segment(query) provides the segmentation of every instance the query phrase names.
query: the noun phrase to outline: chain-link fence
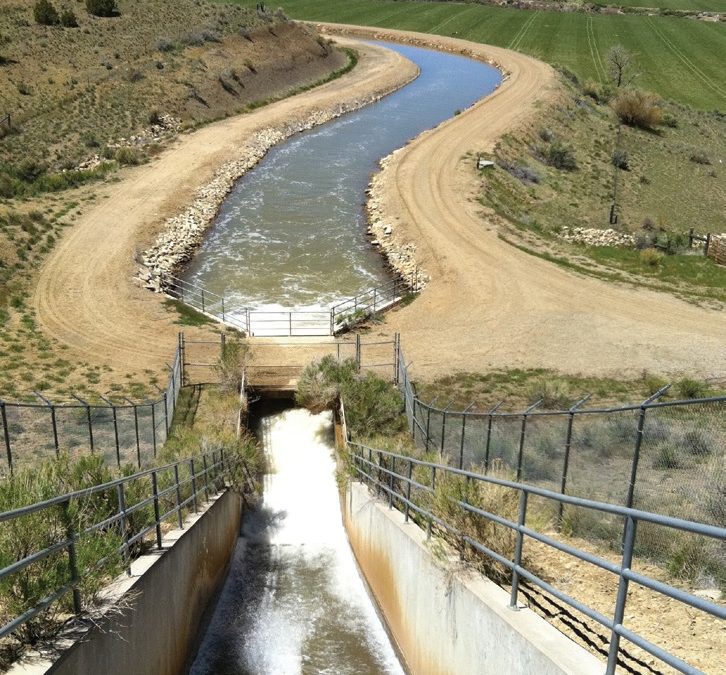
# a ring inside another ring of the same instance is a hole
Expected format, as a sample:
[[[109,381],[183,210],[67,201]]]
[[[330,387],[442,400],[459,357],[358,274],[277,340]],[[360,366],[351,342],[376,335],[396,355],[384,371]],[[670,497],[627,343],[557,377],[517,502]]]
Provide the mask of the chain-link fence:
[[[32,465],[43,459],[56,456],[63,452],[73,455],[100,454],[109,462],[119,466],[130,463],[141,467],[155,457],[158,450],[166,440],[183,380],[182,340],[181,335],[170,370],[169,380],[158,399],[141,402],[126,401],[122,403],[104,399],[104,404],[89,403],[77,397],[74,402],[57,403],[44,398],[38,403],[15,403],[0,401],[0,447],[3,451],[0,460],[0,474],[11,474],[17,469]]]
[[[604,409],[586,408],[587,398],[574,404],[570,410],[558,411],[541,410],[537,404],[519,412],[504,412],[498,407],[486,412],[442,409],[417,399],[399,344],[397,358],[399,387],[404,397],[410,433],[419,447],[445,463],[458,468],[508,476],[515,480],[565,494],[723,527],[726,521],[726,397],[661,402],[662,390],[640,404]],[[709,588],[726,585],[726,550],[723,543],[704,542],[696,535],[668,532],[654,524],[644,524],[637,537],[636,562],[666,562],[671,573]],[[622,544],[623,518],[550,501],[542,511],[545,528],[547,523],[572,535],[599,542],[617,551]]]

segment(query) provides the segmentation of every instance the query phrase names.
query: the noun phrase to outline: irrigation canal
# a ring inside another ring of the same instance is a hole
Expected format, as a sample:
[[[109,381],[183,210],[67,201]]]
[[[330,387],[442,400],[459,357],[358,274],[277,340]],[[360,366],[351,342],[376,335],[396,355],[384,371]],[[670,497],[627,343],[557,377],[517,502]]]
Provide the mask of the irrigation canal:
[[[432,128],[492,91],[501,80],[501,73],[490,66],[463,57],[425,49],[385,43],[416,63],[422,72],[416,80],[378,102],[292,138],[270,150],[267,156],[238,182],[221,207],[220,214],[182,277],[226,298],[229,306],[245,306],[260,310],[327,308],[332,302],[388,281],[382,257],[369,244],[363,207],[366,188],[379,160],[427,129]]]
[[[238,182],[226,200],[200,251],[185,271],[185,279],[227,297],[233,303],[261,309],[325,307],[332,302],[388,280],[382,258],[367,242],[363,205],[368,181],[379,159],[492,91],[500,81],[500,73],[489,66],[458,56],[407,46],[387,45],[414,61],[422,72],[414,82],[377,103],[295,137],[271,150],[262,162]],[[247,513],[229,573],[191,667],[191,675],[327,673],[341,675],[404,673],[360,576],[342,524],[335,472],[333,427],[330,414],[313,416],[304,410],[280,407],[259,414],[257,430],[271,464],[261,506]]]

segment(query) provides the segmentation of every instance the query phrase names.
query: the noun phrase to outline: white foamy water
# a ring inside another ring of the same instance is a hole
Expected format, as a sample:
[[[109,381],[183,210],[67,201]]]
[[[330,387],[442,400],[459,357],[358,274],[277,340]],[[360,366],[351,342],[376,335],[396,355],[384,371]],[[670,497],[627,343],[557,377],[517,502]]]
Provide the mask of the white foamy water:
[[[266,480],[262,507],[245,518],[243,534],[236,550],[230,573],[191,671],[193,675],[227,674],[284,675],[323,673],[334,675],[360,675],[372,673],[404,674],[361,578],[342,524],[333,453],[333,426],[330,412],[315,416],[302,409],[290,409],[264,417],[261,422],[262,437],[271,467]]]

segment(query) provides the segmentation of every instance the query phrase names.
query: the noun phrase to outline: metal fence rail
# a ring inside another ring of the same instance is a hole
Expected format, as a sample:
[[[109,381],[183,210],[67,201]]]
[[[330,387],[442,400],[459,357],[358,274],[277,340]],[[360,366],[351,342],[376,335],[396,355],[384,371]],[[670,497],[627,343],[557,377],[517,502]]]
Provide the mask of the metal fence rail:
[[[339,338],[322,341],[313,339],[307,340],[299,338],[288,341],[258,339],[245,343],[250,353],[245,367],[250,387],[273,386],[291,388],[309,364],[328,356],[340,361],[351,359],[355,361],[359,370],[376,372],[388,379],[393,379],[396,371],[395,357],[397,352],[398,338],[381,340],[367,340],[358,334],[347,339]],[[199,340],[183,339],[184,366],[189,378],[197,382],[206,381],[208,376],[213,374],[213,370],[227,340],[222,332],[217,340]]]
[[[17,545],[20,556],[0,570],[0,583],[6,587],[12,578],[22,586],[28,575],[34,572],[48,578],[60,577],[59,585],[53,589],[43,586],[44,596],[16,616],[8,616],[5,609],[1,612],[4,624],[0,629],[0,639],[11,634],[52,606],[65,601],[66,596],[72,595],[72,613],[79,615],[84,611],[84,599],[81,594],[83,576],[113,569],[121,562],[129,575],[131,561],[142,553],[146,546],[162,549],[162,525],[170,521],[182,529],[184,512],[198,511],[199,505],[224,488],[225,479],[235,463],[220,450],[136,473],[126,477],[9,511],[0,514],[0,532],[3,549],[3,559],[7,561],[16,546],[11,528],[25,528],[33,515],[41,516],[46,531],[57,534],[57,539],[42,549],[29,551]],[[95,557],[93,548],[84,548],[90,537],[97,541],[99,536],[108,537],[110,545],[102,558]],[[88,522],[88,512],[96,514],[99,519]]]
[[[5,471],[11,474],[18,468],[29,465],[47,457],[57,456],[62,452],[102,454],[108,462],[121,466],[126,463],[133,463],[140,467],[148,460],[156,456],[158,450],[166,441],[184,376],[183,371],[182,340],[181,335],[173,359],[169,366],[169,380],[157,399],[138,403],[127,399],[121,402],[102,397],[104,404],[90,403],[78,397],[72,403],[55,403],[36,393],[39,403],[9,402],[0,400],[0,446],[1,450],[0,475]]]
[[[633,570],[633,560],[639,526],[662,527],[667,534],[684,532],[713,540],[721,547],[726,540],[726,528],[693,522],[616,505],[570,496],[517,481],[512,481],[375,449],[348,442],[356,476],[387,499],[391,507],[396,507],[404,512],[406,522],[412,515],[426,524],[428,536],[434,528],[446,532],[464,545],[497,562],[511,573],[510,607],[516,607],[521,579],[526,580],[606,628],[610,633],[606,674],[615,673],[621,646],[619,641],[624,638],[682,673],[701,673],[696,668],[625,626],[629,586],[631,582],[704,613],[722,620],[726,619],[725,607]],[[617,564],[542,533],[528,526],[528,503],[534,497],[550,502],[558,509],[566,505],[613,517],[625,525],[621,562]],[[542,579],[525,565],[523,553],[528,540],[539,542],[568,556],[606,570],[617,577],[617,589],[613,598],[615,608],[612,616],[607,616]],[[484,520],[515,533],[516,541],[513,555],[507,556],[460,530],[434,513],[430,504],[438,482],[446,478],[458,480],[466,484],[462,499],[454,498],[453,505],[470,517]],[[518,516],[516,522],[483,509],[466,495],[474,493],[472,486],[478,483],[487,484],[514,491],[518,497]]]
[[[374,314],[388,309],[400,301],[407,293],[417,293],[420,287],[418,270],[408,279],[396,278],[391,281],[339,302],[327,309],[313,310],[284,309],[278,310],[258,310],[232,303],[230,299],[172,275],[164,274],[160,279],[161,290],[171,297],[178,300],[202,313],[242,332],[247,336],[262,337],[299,337],[332,336],[362,322]]]

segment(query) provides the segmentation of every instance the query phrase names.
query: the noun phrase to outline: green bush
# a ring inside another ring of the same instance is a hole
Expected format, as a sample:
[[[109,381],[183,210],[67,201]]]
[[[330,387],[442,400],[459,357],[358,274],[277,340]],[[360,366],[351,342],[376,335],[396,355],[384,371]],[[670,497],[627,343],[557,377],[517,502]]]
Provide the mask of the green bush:
[[[677,382],[675,386],[677,394],[682,398],[687,399],[693,399],[706,398],[709,393],[709,387],[705,382],[689,378],[683,378]]]
[[[583,86],[583,93],[594,100],[598,103],[603,104],[609,102],[613,95],[613,91],[611,87],[607,85],[603,85],[589,79]]]
[[[652,465],[654,468],[665,469],[676,469],[681,468],[682,464],[675,449],[669,445],[661,445],[658,449],[657,455],[653,460]]]
[[[647,248],[640,251],[639,258],[641,263],[648,267],[655,268],[660,266],[665,255],[660,251],[654,248]]]
[[[90,14],[101,17],[109,17],[117,14],[117,5],[116,0],[85,0],[87,10]]]
[[[480,481],[469,481],[462,477],[446,473],[437,479],[431,509],[436,516],[459,532],[484,545],[508,559],[513,559],[516,537],[514,531],[462,508],[458,502],[465,502],[490,513],[494,513],[503,518],[513,521],[517,520],[519,496],[515,490],[486,482]],[[478,552],[463,541],[461,537],[443,528],[439,533],[459,554],[461,559],[467,562],[487,576],[501,583],[506,583],[510,576],[507,570],[491,558]],[[511,473],[503,471],[494,471],[490,474],[500,478],[513,480]]]
[[[10,176],[3,172],[0,172],[0,198],[6,199],[10,199],[14,197],[16,193],[16,188],[13,180]]]
[[[297,403],[315,413],[334,407],[339,397],[343,400],[349,432],[354,436],[363,436],[373,434],[397,434],[405,424],[402,414],[402,402],[399,392],[392,384],[372,373],[358,374],[355,361],[351,358],[339,363],[333,356],[327,356],[322,359],[307,366],[299,381],[296,396]]]
[[[558,142],[554,142],[547,147],[539,149],[545,163],[560,170],[571,171],[575,171],[578,167],[577,162],[572,149]]]
[[[115,154],[115,158],[118,163],[123,166],[131,166],[140,164],[141,160],[141,153],[135,148],[125,146],[118,149]]]
[[[699,429],[692,429],[685,432],[682,437],[681,442],[685,451],[692,455],[699,457],[705,457],[712,454],[715,444],[712,438],[707,434]]]
[[[36,23],[43,25],[51,26],[60,24],[60,18],[58,12],[49,0],[36,0],[35,4],[33,8],[33,13]]]
[[[219,379],[223,390],[235,394],[239,394],[243,379],[245,369],[251,357],[248,346],[239,340],[225,341],[221,356],[217,361],[213,368],[213,370]]]
[[[550,376],[536,380],[529,388],[527,393],[529,402],[534,403],[541,400],[541,406],[547,409],[556,410],[568,409],[573,402],[574,397],[567,381]]]
[[[65,8],[62,12],[60,16],[60,22],[63,27],[71,28],[78,27],[78,23],[77,18],[74,12],[70,9]]]
[[[118,512],[114,491],[70,503],[67,508],[57,507],[7,521],[0,532],[0,567],[4,567],[27,556],[65,540],[70,529],[79,534],[94,523],[103,521]],[[114,475],[99,456],[89,456],[73,461],[65,454],[58,459],[45,462],[33,468],[17,472],[14,477],[0,483],[0,513],[9,510],[112,480]],[[25,611],[71,580],[67,552],[61,550],[0,581],[0,619],[4,623]],[[119,557],[116,551],[121,542],[118,533],[111,527],[77,539],[76,550],[80,581],[79,588],[84,605],[88,605],[107,581],[119,572]],[[71,612],[71,594],[67,593],[60,602],[23,625],[14,635],[21,643],[34,644],[56,633],[64,614]],[[106,558],[105,566],[99,570],[97,563]]]

